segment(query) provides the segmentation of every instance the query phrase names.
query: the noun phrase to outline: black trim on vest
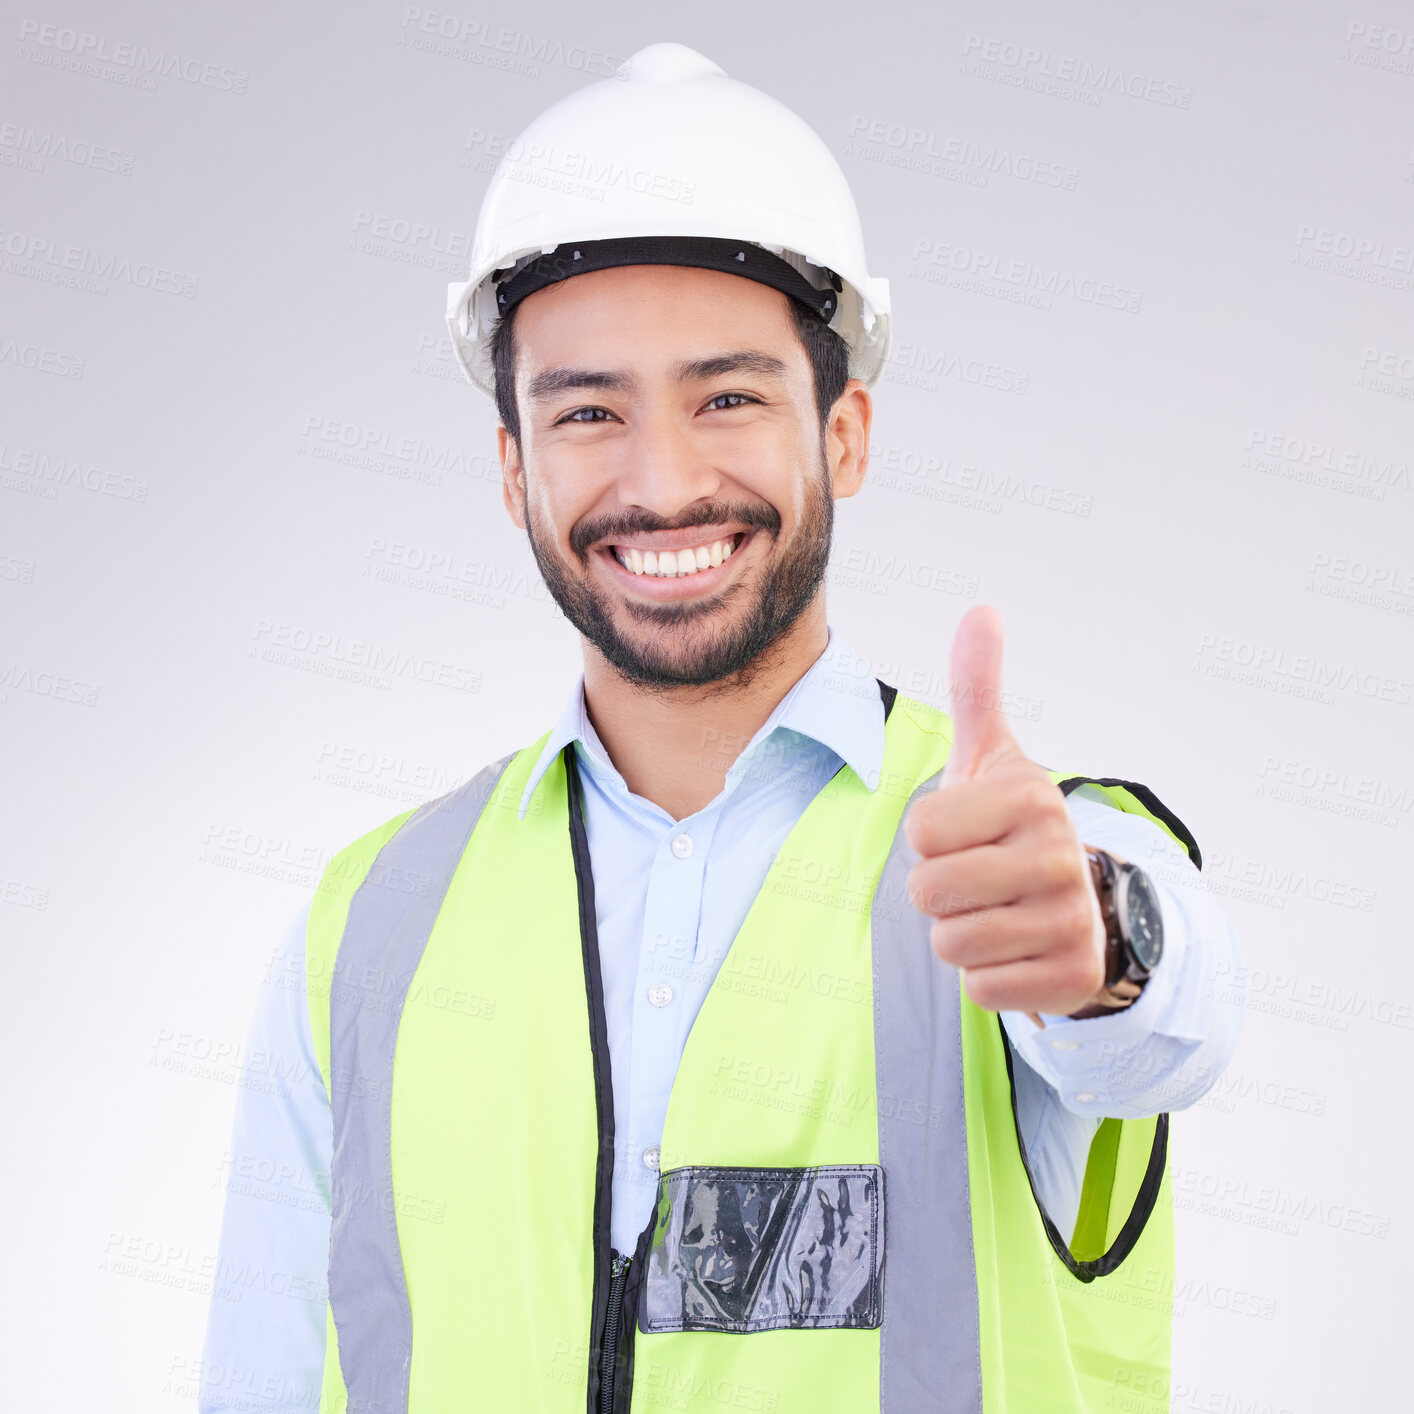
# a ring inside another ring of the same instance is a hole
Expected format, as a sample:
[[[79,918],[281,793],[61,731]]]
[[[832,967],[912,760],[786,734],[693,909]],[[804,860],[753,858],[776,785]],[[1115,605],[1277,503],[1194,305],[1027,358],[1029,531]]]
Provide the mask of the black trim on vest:
[[[1026,1150],[1018,1112],[1012,1045],[999,1012],[996,1019],[1002,1036],[1010,1089],[1013,1118],[1019,1150],[1031,1190],[1051,1245],[1073,1275],[1085,1282],[1113,1273],[1135,1245],[1155,1205],[1165,1169],[1170,1113],[1159,1113],[1148,1164],[1129,1215],[1109,1250],[1093,1261],[1077,1261],[1044,1206],[1037,1189]],[[1198,844],[1189,829],[1146,785],[1121,779],[1073,776],[1057,783],[1065,796],[1082,784],[1124,787],[1167,824],[1187,850],[1195,866],[1201,869],[1201,856]]]
[[[602,1367],[600,1352],[606,1323],[611,1259],[610,1228],[611,1187],[615,1137],[612,1081],[598,942],[594,885],[582,808],[582,788],[572,741],[563,748],[569,799],[569,828],[577,885],[582,952],[587,996],[598,1131],[593,1224],[594,1258],[588,1369],[587,1414],[600,1414]]]
[[[1077,776],[1068,778],[1058,783],[1060,789],[1067,795],[1079,785],[1090,784],[1105,786],[1120,786],[1130,791],[1153,814],[1161,818],[1185,847],[1196,868],[1202,869],[1201,853],[1195,838],[1184,823],[1146,785],[1117,778],[1097,778]]]
[[[1089,1261],[1078,1261],[1046,1210],[1037,1188],[1027,1154],[1018,1112],[1012,1046],[999,1012],[996,1019],[1002,1036],[1011,1096],[1013,1120],[1020,1154],[1037,1209],[1052,1247],[1072,1274],[1084,1283],[1108,1275],[1118,1268],[1137,1242],[1156,1203],[1165,1168],[1169,1122],[1168,1111],[1158,1114],[1149,1161],[1129,1215],[1111,1247],[1099,1257]]]
[[[879,683],[881,697],[884,705],[884,713],[886,723],[897,695],[897,688],[876,677],[875,681]]]

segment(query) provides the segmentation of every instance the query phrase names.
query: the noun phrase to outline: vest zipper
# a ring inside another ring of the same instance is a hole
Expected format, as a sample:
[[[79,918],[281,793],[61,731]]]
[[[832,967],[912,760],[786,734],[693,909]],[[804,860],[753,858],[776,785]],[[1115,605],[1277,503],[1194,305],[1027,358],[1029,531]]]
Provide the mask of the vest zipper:
[[[627,1281],[627,1274],[632,1260],[629,1256],[613,1251],[612,1255],[607,1310],[601,1349],[600,1395],[600,1414],[614,1414],[616,1374],[619,1361],[620,1327],[624,1291]]]
[[[613,1414],[615,1376],[619,1358],[622,1299],[630,1258],[615,1251],[610,1241],[610,1217],[615,1134],[612,1081],[597,932],[593,876],[583,815],[581,782],[572,742],[561,751],[566,770],[571,848],[578,889],[580,931],[585,978],[598,1134],[592,1236],[594,1251],[594,1276],[591,1298],[587,1414]]]

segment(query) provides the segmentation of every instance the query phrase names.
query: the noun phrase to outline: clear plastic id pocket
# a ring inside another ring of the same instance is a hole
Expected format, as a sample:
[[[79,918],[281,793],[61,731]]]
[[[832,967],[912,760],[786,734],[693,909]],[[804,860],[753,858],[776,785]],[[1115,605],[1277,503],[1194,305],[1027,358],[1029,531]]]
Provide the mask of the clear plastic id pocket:
[[[881,1323],[884,1242],[883,1173],[879,1165],[832,1165],[800,1168],[685,1166],[660,1174],[656,1215],[639,1299],[638,1326],[645,1333],[698,1330],[744,1333],[782,1328],[875,1328]]]

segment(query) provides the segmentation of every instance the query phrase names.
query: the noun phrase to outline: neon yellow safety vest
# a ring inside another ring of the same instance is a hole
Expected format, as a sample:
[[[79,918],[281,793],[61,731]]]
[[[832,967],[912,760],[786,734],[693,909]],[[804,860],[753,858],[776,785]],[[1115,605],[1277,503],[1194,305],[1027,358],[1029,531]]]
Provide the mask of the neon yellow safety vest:
[[[656,1210],[631,1257],[609,1248],[613,1110],[590,865],[573,744],[554,759],[522,821],[518,803],[549,732],[438,799],[393,818],[337,854],[323,874],[308,921],[306,977],[315,1044],[333,1113],[331,1246],[323,1414],[607,1414],[755,1410],[778,1414],[1068,1414],[1073,1411],[1167,1412],[1174,1256],[1167,1114],[1102,1122],[1091,1145],[1075,1231],[1068,1243],[1039,1202],[1017,1123],[1012,1053],[1000,1016],[974,1005],[928,943],[930,920],[908,900],[905,877],[918,858],[900,829],[906,806],[938,782],[952,739],[948,716],[879,682],[886,713],[883,775],[872,792],[844,765],[807,806],[776,856],[690,1031],[666,1108]],[[1093,782],[1117,808],[1153,819],[1201,861],[1191,834],[1142,784],[1050,772],[1061,791]]]

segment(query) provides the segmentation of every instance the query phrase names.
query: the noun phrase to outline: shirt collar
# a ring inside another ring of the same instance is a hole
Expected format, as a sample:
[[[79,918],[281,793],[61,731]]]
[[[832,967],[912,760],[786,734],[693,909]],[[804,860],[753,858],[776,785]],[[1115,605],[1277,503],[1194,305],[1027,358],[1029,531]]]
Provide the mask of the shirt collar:
[[[739,773],[756,748],[779,727],[785,727],[815,740],[839,755],[871,792],[877,788],[884,757],[884,711],[878,683],[867,662],[856,654],[840,633],[830,625],[826,649],[792,687],[757,732],[727,774]],[[577,740],[592,764],[609,773],[616,772],[585,710],[584,675],[582,669],[570,697],[545,743],[523,793],[518,816],[523,820],[533,793],[556,755],[568,744]]]

